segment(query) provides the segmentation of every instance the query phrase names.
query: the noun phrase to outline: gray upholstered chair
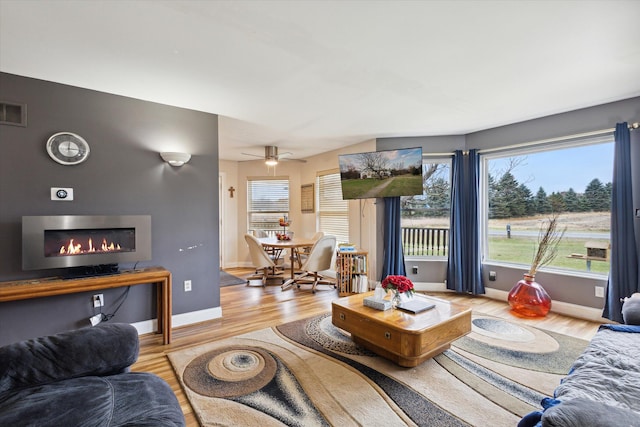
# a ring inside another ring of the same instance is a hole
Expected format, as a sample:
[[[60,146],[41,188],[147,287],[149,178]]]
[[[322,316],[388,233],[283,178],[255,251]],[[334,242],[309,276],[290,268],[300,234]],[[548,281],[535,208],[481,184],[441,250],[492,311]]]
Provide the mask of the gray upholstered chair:
[[[268,278],[275,277],[279,277],[282,279],[281,274],[276,271],[277,265],[270,255],[263,249],[263,247],[256,237],[249,234],[245,234],[245,240],[249,248],[249,251],[252,262],[257,271],[261,271],[261,274],[255,273],[258,275],[247,277],[247,286],[252,279],[261,278],[263,287],[264,287]]]
[[[335,290],[336,284],[322,276],[318,273],[331,269],[332,261],[336,246],[336,238],[333,236],[323,236],[317,240],[311,249],[309,254],[302,267],[303,273],[297,276],[294,280],[298,288],[305,284],[312,284],[311,290],[314,294],[318,284],[325,284],[332,285]]]

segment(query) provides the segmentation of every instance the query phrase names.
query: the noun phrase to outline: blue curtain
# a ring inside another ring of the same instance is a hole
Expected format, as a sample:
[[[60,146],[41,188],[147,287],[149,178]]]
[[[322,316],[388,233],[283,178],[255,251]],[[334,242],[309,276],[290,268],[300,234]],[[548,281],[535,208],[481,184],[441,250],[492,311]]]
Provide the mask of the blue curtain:
[[[462,151],[457,150],[454,155],[452,166],[452,182],[449,251],[447,274],[447,289],[453,290],[460,293],[485,294],[482,276],[479,212],[479,157],[476,150],[470,150],[468,155],[463,155]]]
[[[384,255],[381,281],[389,275],[406,275],[402,245],[401,222],[401,214],[400,197],[384,197]]]
[[[640,292],[639,286],[637,248],[635,242],[631,164],[630,133],[627,123],[617,123],[615,133],[614,172],[612,190],[611,221],[611,242],[610,269],[603,317],[619,322],[623,322],[621,311],[622,304],[620,299],[629,296],[635,292]]]

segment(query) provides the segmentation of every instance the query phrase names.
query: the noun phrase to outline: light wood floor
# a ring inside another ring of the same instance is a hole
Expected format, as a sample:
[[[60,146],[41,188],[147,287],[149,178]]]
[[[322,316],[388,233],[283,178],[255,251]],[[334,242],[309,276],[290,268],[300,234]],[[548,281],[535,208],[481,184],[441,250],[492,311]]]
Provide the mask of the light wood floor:
[[[325,286],[314,294],[304,288],[302,290],[292,289],[282,292],[279,285],[261,287],[257,281],[255,286],[236,285],[221,288],[220,297],[223,317],[218,319],[173,329],[172,344],[162,345],[161,335],[151,334],[141,336],[141,344],[140,357],[131,370],[137,371],[152,372],[168,382],[177,396],[186,418],[188,426],[198,426],[197,420],[166,355],[169,352],[300,319],[331,311],[331,301],[338,298],[337,291]],[[595,334],[600,324],[551,313],[543,319],[523,319],[514,317],[509,311],[508,303],[485,298],[443,293],[429,293],[437,297],[472,306],[473,310],[481,313],[518,321],[541,328],[588,340]],[[230,269],[226,271],[237,276],[246,277],[252,272],[247,269]]]

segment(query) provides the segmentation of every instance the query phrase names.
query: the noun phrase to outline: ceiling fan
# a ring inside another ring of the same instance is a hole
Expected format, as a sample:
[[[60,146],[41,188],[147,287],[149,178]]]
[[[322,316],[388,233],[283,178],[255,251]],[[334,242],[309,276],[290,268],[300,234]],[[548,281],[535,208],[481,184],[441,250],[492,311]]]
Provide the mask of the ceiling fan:
[[[280,160],[295,161],[306,163],[307,160],[290,158],[285,156],[293,154],[289,152],[285,152],[278,154],[278,146],[265,146],[265,155],[264,153],[265,164],[268,166],[273,166],[277,165]],[[262,158],[258,155],[248,153],[241,153],[241,154],[249,156]]]

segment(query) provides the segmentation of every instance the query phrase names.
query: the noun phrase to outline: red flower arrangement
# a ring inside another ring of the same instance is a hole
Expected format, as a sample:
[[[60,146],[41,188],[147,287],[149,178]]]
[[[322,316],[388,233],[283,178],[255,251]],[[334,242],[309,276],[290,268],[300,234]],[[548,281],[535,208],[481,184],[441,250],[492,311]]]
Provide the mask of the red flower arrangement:
[[[391,290],[397,293],[406,293],[411,296],[414,292],[414,285],[411,280],[404,276],[400,275],[388,275],[381,283],[382,287],[386,290]]]

